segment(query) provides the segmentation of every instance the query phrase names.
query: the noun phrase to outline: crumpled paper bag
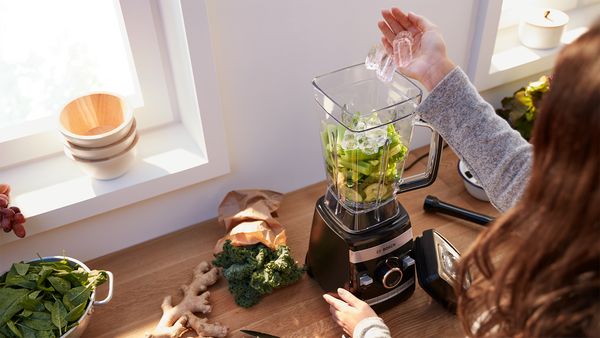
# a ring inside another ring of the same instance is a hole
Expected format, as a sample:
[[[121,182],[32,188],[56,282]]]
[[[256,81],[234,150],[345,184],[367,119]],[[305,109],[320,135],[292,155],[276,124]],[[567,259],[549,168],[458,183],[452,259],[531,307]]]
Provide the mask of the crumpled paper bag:
[[[218,221],[224,225],[227,233],[224,237],[219,240],[215,246],[214,252],[218,253],[222,251],[222,247],[226,240],[231,240],[232,244],[236,246],[250,245],[261,243],[273,249],[280,245],[286,244],[286,237],[285,230],[278,220],[273,217],[273,213],[279,208],[283,195],[277,192],[268,190],[237,190],[229,192],[224,198],[218,208],[219,214]]]

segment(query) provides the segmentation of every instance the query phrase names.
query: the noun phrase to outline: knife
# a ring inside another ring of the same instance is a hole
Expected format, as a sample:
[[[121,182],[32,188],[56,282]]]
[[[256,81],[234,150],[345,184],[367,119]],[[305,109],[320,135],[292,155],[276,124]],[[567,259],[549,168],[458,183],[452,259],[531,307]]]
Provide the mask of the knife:
[[[280,337],[276,336],[261,332],[257,331],[250,330],[244,329],[239,330],[244,333],[253,337],[260,338],[278,338]]]

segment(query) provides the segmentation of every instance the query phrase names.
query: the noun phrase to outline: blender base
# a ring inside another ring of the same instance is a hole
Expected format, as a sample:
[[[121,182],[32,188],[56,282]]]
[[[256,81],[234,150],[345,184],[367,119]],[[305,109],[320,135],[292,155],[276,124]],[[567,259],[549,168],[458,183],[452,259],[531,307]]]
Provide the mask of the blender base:
[[[412,257],[413,243],[412,229],[409,217],[404,208],[394,200],[400,210],[395,216],[384,221],[372,229],[358,233],[351,233],[345,230],[331,210],[324,204],[324,196],[317,201],[314,213],[306,262],[309,276],[316,280],[325,292],[334,292],[341,287],[348,290],[379,312],[409,298],[415,290],[415,262]]]

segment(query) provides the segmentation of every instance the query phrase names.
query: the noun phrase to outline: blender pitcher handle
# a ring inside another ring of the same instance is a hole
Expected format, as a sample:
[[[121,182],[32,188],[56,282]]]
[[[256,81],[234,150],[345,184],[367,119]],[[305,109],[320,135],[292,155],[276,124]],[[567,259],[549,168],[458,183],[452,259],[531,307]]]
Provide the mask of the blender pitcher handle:
[[[429,154],[426,171],[406,178],[402,179],[398,188],[398,193],[405,192],[425,187],[431,185],[436,179],[441,159],[442,146],[443,140],[441,136],[428,124],[421,121],[415,122],[415,126],[425,127],[431,130],[431,134]]]

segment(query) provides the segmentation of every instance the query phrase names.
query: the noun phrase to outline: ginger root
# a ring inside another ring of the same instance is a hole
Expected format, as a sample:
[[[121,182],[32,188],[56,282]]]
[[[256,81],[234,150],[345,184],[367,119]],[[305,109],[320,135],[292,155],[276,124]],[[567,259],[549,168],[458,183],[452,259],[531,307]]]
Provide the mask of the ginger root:
[[[219,279],[219,274],[218,269],[213,267],[207,262],[203,261],[193,270],[193,281],[188,285],[182,285],[181,289],[184,295],[182,300],[178,305],[173,305],[171,296],[165,297],[161,306],[163,313],[161,319],[154,330],[145,336],[148,338],[175,338],[190,330],[194,330],[199,337],[226,337],[228,328],[217,323],[215,324],[208,323],[207,319],[198,317],[193,313],[208,313],[213,309],[207,300],[211,293],[207,290],[208,286],[213,285]]]

